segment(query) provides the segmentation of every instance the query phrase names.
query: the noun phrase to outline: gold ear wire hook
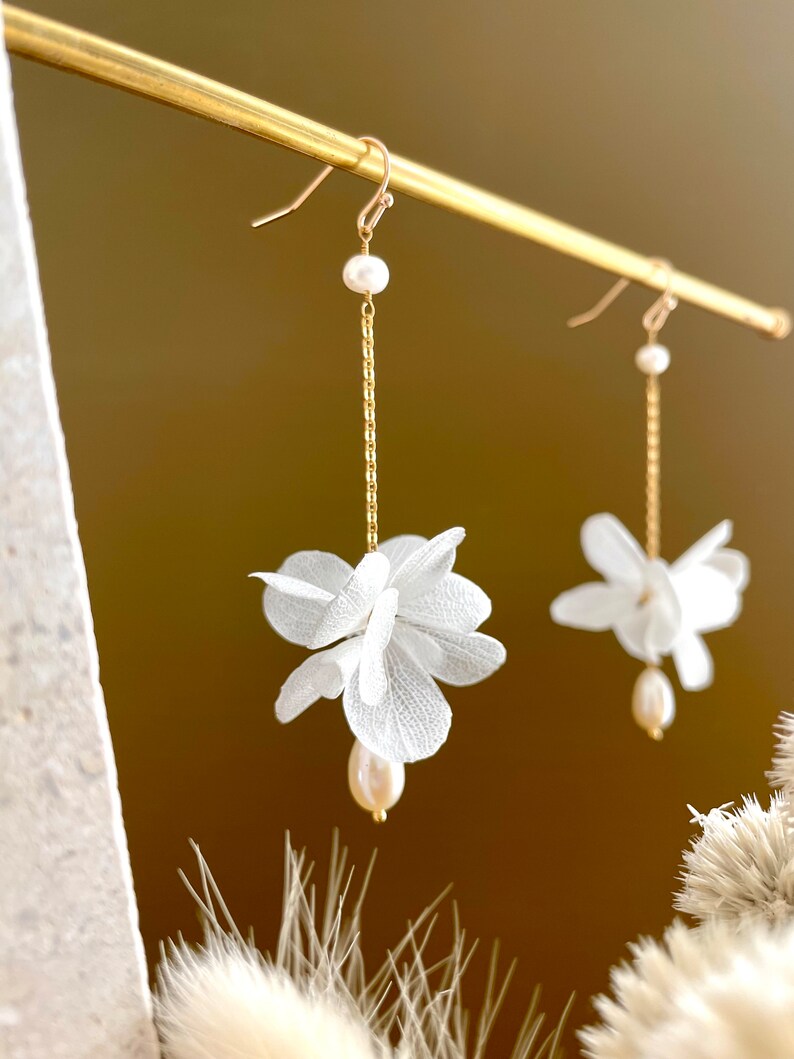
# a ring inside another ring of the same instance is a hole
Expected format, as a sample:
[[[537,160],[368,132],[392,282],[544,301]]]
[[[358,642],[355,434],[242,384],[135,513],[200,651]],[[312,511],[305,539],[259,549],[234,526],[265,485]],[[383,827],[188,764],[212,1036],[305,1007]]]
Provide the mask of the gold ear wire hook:
[[[392,206],[394,202],[393,196],[388,190],[391,168],[391,164],[389,152],[383,142],[373,137],[364,136],[360,138],[363,142],[376,147],[381,151],[384,165],[384,174],[380,185],[376,193],[359,214],[357,225],[359,234],[364,241],[368,241],[374,229],[386,210]]]
[[[621,278],[607,292],[591,309],[568,319],[566,323],[569,328],[574,328],[592,321],[601,315],[604,310],[609,307],[626,288],[630,285],[631,281],[625,278]]]
[[[383,177],[376,193],[359,214],[357,225],[359,234],[363,241],[368,242],[375,227],[385,211],[393,205],[394,201],[393,195],[387,190],[390,177],[390,155],[384,144],[374,137],[363,136],[359,138],[362,142],[378,148],[382,153],[384,165]],[[287,206],[251,221],[251,228],[262,227],[295,212],[320,186],[336,167],[328,164],[297,197],[294,201]]]
[[[259,228],[284,217],[295,211],[303,204],[334,170],[334,166],[328,164],[298,196],[292,203],[287,206],[251,221],[251,228]]]
[[[652,258],[650,262],[666,273],[666,288],[657,299],[648,309],[643,316],[643,327],[648,332],[650,340],[654,340],[666,322],[670,314],[677,307],[678,299],[673,293],[674,271],[672,264],[666,258]],[[566,323],[570,329],[592,321],[602,314],[632,282],[623,276],[613,286],[590,310],[572,317]]]
[[[673,294],[674,272],[671,262],[666,259],[658,258],[651,261],[666,272],[666,287],[659,297],[649,308],[643,316],[643,326],[648,333],[650,342],[653,343],[672,312],[678,306],[678,298]]]

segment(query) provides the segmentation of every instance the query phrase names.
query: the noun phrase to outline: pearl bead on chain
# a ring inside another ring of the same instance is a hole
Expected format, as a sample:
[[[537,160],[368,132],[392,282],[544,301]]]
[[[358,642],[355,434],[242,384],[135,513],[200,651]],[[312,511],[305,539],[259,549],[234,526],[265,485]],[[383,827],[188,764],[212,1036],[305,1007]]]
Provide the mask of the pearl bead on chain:
[[[373,295],[383,292],[388,284],[390,276],[388,266],[382,258],[367,254],[357,254],[349,259],[343,268],[343,282],[351,291],[361,294],[369,293]]]
[[[635,355],[635,364],[640,371],[647,375],[660,375],[669,368],[671,361],[669,349],[661,344],[649,343],[639,348]]]

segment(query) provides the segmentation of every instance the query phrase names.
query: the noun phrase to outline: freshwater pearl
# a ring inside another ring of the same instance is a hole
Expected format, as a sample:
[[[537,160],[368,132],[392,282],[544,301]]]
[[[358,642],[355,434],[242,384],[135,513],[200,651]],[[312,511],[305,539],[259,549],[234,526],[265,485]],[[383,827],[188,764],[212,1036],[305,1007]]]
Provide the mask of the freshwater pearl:
[[[343,268],[343,280],[348,289],[361,294],[369,292],[374,295],[383,291],[389,283],[390,274],[386,262],[381,258],[372,255],[358,254],[349,259]]]
[[[358,805],[371,813],[377,822],[386,820],[386,811],[395,805],[403,792],[405,781],[405,769],[403,764],[388,761],[373,753],[356,740],[353,745],[348,762],[348,780],[351,793]]]
[[[668,348],[659,344],[646,344],[639,348],[635,355],[635,364],[640,371],[648,375],[659,375],[666,371],[670,365],[671,357]]]
[[[675,700],[673,688],[667,676],[655,666],[648,666],[639,676],[634,686],[632,697],[632,713],[637,724],[646,730],[652,738],[660,739],[663,731],[671,725],[675,716]]]

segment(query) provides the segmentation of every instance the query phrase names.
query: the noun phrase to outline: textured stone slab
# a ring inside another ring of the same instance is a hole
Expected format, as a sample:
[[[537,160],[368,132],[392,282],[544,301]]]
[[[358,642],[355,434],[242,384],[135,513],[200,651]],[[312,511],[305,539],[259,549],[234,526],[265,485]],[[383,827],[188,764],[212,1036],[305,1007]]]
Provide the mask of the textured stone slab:
[[[13,113],[9,70],[0,27],[0,1056],[4,1059],[131,1059],[157,1056],[142,948],[106,714],[98,676],[98,661],[62,433],[59,421]]]

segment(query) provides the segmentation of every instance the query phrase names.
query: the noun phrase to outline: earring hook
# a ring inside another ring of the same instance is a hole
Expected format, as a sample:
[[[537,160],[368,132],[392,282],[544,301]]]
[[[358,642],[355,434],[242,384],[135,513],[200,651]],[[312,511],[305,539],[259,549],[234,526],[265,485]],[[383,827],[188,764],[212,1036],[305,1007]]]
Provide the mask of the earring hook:
[[[375,227],[387,209],[393,205],[394,197],[388,190],[391,166],[390,155],[382,141],[374,137],[362,136],[360,141],[379,149],[383,158],[383,176],[378,189],[359,214],[357,221],[358,234],[364,242],[368,242]],[[336,167],[328,164],[297,197],[294,201],[287,206],[251,221],[251,228],[259,228],[291,214],[304,204],[307,200],[327,178]]]
[[[360,138],[363,142],[376,147],[380,150],[383,158],[384,170],[383,177],[376,193],[359,214],[357,225],[359,234],[364,241],[368,241],[375,227],[387,209],[394,205],[394,196],[388,191],[391,169],[390,155],[384,143],[377,138],[365,136]]]
[[[669,260],[662,258],[651,258],[650,262],[665,272],[666,280],[665,288],[658,298],[646,311],[642,319],[643,328],[648,332],[650,341],[653,342],[672,312],[678,306],[678,298],[673,294],[674,276],[674,268]],[[601,315],[632,282],[627,278],[622,276],[591,309],[578,315],[571,317],[566,323],[570,329],[592,321]]]

